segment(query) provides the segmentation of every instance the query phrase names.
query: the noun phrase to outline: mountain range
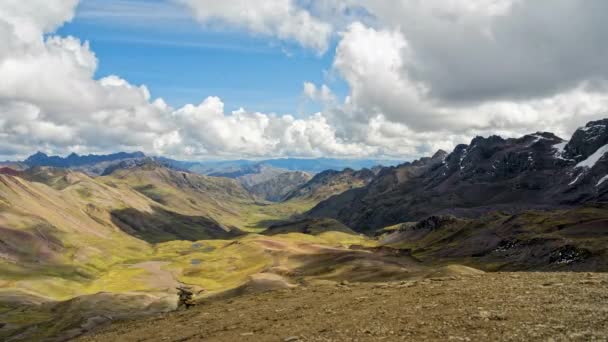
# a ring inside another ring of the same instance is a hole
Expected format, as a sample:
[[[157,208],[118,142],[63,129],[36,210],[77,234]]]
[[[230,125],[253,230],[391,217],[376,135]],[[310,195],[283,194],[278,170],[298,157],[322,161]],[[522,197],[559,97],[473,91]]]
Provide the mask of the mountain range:
[[[458,145],[450,154],[440,150],[433,157],[382,169],[370,184],[364,187],[347,191],[320,203],[308,213],[311,217],[334,217],[357,231],[370,233],[377,229],[403,222],[417,221],[432,215],[450,214],[465,217],[475,217],[497,210],[515,213],[532,209],[565,208],[590,203],[608,201],[608,119],[589,123],[575,132],[568,142],[551,133],[541,132],[517,138],[504,139],[498,136],[477,137],[467,145]]]
[[[400,161],[387,159],[346,159],[314,158],[310,159],[290,158],[259,160],[197,161],[181,161],[159,156],[147,156],[142,152],[122,152],[105,155],[80,155],[73,153],[65,157],[57,156],[50,156],[39,151],[24,160],[23,164],[30,166],[48,166],[64,168],[78,168],[93,174],[102,174],[105,167],[109,167],[112,163],[128,160],[150,158],[166,166],[181,170],[188,170],[196,173],[220,177],[237,178],[244,175],[258,173],[261,167],[272,168],[290,171],[301,171],[309,173],[316,173],[328,170],[335,170],[339,171],[348,168],[358,169],[363,168],[370,168],[381,165],[386,166],[396,165]],[[15,162],[5,162],[1,164],[17,163]]]
[[[275,289],[286,290],[302,286],[349,286],[350,282],[442,281],[446,277],[481,277],[482,271],[608,271],[608,119],[591,122],[577,130],[568,141],[543,131],[516,138],[476,137],[469,144],[456,146],[451,152],[439,151],[431,156],[393,166],[309,172],[289,169],[288,165],[242,161],[228,162],[206,169],[211,175],[200,174],[192,169],[203,165],[124,152],[105,156],[51,157],[38,153],[23,162],[0,166],[0,339],[29,340],[66,340],[117,320],[153,315],[175,308],[174,287],[186,284],[197,291],[206,289],[205,299],[218,300]]]

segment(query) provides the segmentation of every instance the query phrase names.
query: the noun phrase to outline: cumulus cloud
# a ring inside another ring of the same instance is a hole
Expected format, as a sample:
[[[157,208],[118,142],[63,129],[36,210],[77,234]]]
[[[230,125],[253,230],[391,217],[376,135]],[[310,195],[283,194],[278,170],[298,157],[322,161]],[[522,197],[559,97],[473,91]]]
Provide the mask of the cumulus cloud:
[[[541,2],[513,0],[389,1],[354,0],[346,2],[364,6],[374,20],[366,23],[354,22],[342,31],[337,47],[333,67],[348,84],[350,91],[344,103],[325,112],[339,134],[348,134],[354,139],[385,150],[392,154],[413,156],[439,147],[450,148],[457,143],[466,142],[475,135],[500,134],[514,136],[539,130],[551,130],[567,138],[580,124],[606,115],[608,70],[605,62],[608,50],[601,42],[608,30],[608,26],[598,15],[608,9],[606,2],[593,0],[584,3],[566,0],[552,2],[550,8]]]
[[[356,156],[373,152],[369,147],[340,139],[321,113],[301,120],[288,115],[279,116],[261,113],[250,113],[243,109],[226,114],[221,99],[211,96],[198,105],[189,105],[176,109],[172,108],[161,99],[151,99],[147,87],[133,85],[118,76],[112,75],[98,79],[93,78],[98,62],[88,43],[73,37],[60,37],[52,34],[53,30],[73,17],[76,1],[44,1],[26,2],[8,1],[0,5],[0,39],[8,43],[0,55],[0,134],[0,156],[24,156],[37,149],[53,153],[82,152],[107,152],[119,150],[142,150],[149,153],[164,154],[176,157],[204,158],[209,156],[252,157],[293,155],[308,156],[338,155]]]
[[[515,0],[427,0],[423,1],[355,0],[305,0],[239,1],[174,0],[189,8],[198,20],[207,25],[225,25],[259,34],[297,42],[320,53],[327,50],[333,36],[337,41],[332,70],[349,86],[346,98],[338,98],[326,84],[303,83],[302,93],[306,98],[323,103],[322,112],[303,117],[252,112],[243,109],[227,113],[220,98],[210,96],[199,104],[173,108],[161,99],[153,99],[145,85],[134,85],[116,75],[95,79],[98,61],[89,44],[74,37],[61,37],[52,33],[65,22],[73,18],[77,0],[31,1],[5,0],[0,7],[0,156],[24,156],[38,149],[54,153],[135,150],[181,158],[199,159],[211,156],[229,158],[287,156],[390,156],[408,159],[429,154],[438,148],[449,149],[478,135],[500,134],[510,136],[546,129],[567,137],[579,125],[606,114],[608,106],[608,47],[603,42],[608,26],[601,16],[608,11],[608,2],[597,0],[582,1],[558,0],[550,2]]]
[[[172,133],[173,143],[163,144],[164,149],[182,154],[205,155],[205,154],[228,157],[256,157],[272,155],[277,156],[288,156],[293,155],[309,157],[317,157],[330,155],[339,156],[358,156],[376,152],[371,148],[363,144],[349,143],[337,138],[335,130],[329,124],[324,116],[319,113],[304,119],[296,119],[290,115],[279,116],[260,113],[251,113],[241,109],[227,114],[224,110],[224,103],[217,97],[209,97],[197,106],[187,105],[177,110],[172,113],[173,120],[178,124],[179,129]]]
[[[309,82],[304,82],[303,87],[303,94],[306,98],[314,101],[325,102],[325,103],[332,102],[336,100],[335,96],[327,85],[324,84],[318,87],[313,83]]]
[[[306,9],[302,7],[294,0],[269,0],[261,1],[239,0],[226,1],[206,0],[174,0],[189,7],[194,13],[197,19],[203,23],[217,23],[247,30],[254,33],[275,36],[284,40],[294,40],[306,47],[312,48],[322,52],[326,50],[333,30],[332,25],[315,17]]]
[[[382,27],[399,31],[407,41],[410,49],[403,71],[408,73],[412,78],[429,84],[434,97],[444,102],[470,102],[501,99],[516,100],[548,96],[571,89],[583,81],[595,78],[607,79],[608,75],[608,66],[605,62],[608,52],[608,47],[602,43],[608,31],[608,25],[601,14],[608,12],[608,3],[601,0],[580,1],[556,0],[548,4],[541,1],[506,0],[396,1],[364,1],[366,6],[376,17]]]

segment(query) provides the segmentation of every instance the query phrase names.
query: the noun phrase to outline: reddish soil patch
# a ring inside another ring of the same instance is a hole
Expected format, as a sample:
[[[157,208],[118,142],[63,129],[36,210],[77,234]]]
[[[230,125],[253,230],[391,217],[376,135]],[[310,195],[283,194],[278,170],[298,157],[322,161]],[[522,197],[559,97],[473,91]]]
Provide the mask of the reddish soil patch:
[[[3,167],[1,168],[0,169],[0,174],[2,174],[16,177],[21,175],[21,172],[18,171],[8,167]]]

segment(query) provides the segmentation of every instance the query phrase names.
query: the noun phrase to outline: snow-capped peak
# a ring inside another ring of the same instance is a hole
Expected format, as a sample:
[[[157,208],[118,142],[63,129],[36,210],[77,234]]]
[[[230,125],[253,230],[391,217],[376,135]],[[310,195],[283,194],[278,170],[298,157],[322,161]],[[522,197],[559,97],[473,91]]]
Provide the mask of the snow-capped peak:
[[[586,159],[580,162],[575,166],[577,167],[582,167],[593,168],[597,162],[598,161],[608,152],[608,144],[599,148],[596,152],[591,155]]]
[[[567,146],[568,142],[569,141],[564,141],[557,144],[553,145],[553,148],[556,150],[553,157],[564,160],[568,160],[570,159],[566,158],[563,157],[565,153],[565,147]]]

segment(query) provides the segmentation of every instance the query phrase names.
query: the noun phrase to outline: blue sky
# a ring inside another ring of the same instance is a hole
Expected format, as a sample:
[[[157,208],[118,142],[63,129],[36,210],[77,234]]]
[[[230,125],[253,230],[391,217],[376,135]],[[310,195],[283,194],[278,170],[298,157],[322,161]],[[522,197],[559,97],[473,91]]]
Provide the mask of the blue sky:
[[[226,28],[215,28],[204,27],[195,21],[185,9],[163,0],[142,1],[96,0],[85,0],[78,6],[75,19],[58,29],[60,35],[71,35],[90,42],[91,48],[98,57],[99,65],[96,77],[103,77],[112,74],[118,75],[134,84],[146,84],[154,97],[161,97],[174,108],[188,103],[197,104],[208,96],[219,96],[224,102],[228,112],[243,107],[250,111],[284,114],[288,113],[300,116],[319,110],[318,105],[302,98],[303,82],[308,81],[318,84],[327,83],[338,96],[346,93],[345,85],[331,70],[335,45],[322,55],[296,44]]]
[[[0,157],[17,158],[39,150],[49,154],[100,153],[140,150],[150,154],[189,160],[291,157],[390,158],[409,160],[433,154],[438,148],[449,151],[479,135],[514,137],[544,129],[566,138],[587,122],[605,117],[608,106],[608,49],[604,43],[608,26],[601,14],[608,12],[608,2],[603,0],[546,2],[510,0],[439,0],[409,1],[373,0],[227,0],[63,0],[59,1],[0,1],[0,28],[0,41],[5,42],[0,50]],[[137,85],[145,85],[153,95],[151,100],[144,89]],[[88,46],[67,36],[90,42]],[[155,98],[164,98],[168,106]]]

